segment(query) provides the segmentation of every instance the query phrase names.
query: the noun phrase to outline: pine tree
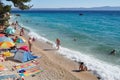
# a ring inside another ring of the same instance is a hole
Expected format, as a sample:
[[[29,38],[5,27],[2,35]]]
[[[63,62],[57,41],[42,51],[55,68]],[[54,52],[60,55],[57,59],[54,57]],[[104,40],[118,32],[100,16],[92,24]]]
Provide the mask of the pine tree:
[[[5,14],[11,11],[11,5],[4,5],[6,4],[2,2],[4,1],[0,0],[0,25],[5,25],[6,22],[8,22],[9,16],[5,16]],[[30,9],[32,6],[31,5],[27,5],[25,4],[31,1],[32,0],[7,0],[5,1],[12,2],[14,6],[15,7],[16,7],[22,10]]]

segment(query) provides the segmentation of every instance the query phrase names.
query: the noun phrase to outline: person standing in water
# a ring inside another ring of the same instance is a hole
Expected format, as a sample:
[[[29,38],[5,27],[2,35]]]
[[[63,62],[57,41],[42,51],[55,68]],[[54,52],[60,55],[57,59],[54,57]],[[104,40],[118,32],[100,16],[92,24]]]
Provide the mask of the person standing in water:
[[[57,37],[56,42],[57,51],[58,49],[59,51],[60,41]]]
[[[22,27],[20,31],[20,36],[23,36],[24,34],[24,28]]]
[[[14,25],[14,29],[17,30],[18,24],[19,26],[18,21],[16,21],[16,23]]]
[[[113,49],[110,53],[110,55],[115,55],[116,53],[115,49]]]

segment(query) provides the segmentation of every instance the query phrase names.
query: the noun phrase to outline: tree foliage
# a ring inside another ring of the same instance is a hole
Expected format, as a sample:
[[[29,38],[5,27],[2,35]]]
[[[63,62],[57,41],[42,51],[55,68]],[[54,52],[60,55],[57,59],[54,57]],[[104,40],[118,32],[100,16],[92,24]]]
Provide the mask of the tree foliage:
[[[32,6],[30,5],[26,5],[26,3],[32,1],[30,0],[5,0],[11,2],[12,2],[14,6],[15,7],[16,7],[22,10],[30,9]],[[5,5],[5,3],[4,3],[0,0],[0,13],[10,12],[11,10],[11,5]]]
[[[17,7],[22,10],[29,9],[33,6],[26,5],[25,3],[32,1],[30,0],[7,0],[5,1],[10,1],[15,5],[13,6]]]
[[[11,2],[13,3],[14,7],[16,7],[22,10],[23,10],[29,9],[33,6],[25,4],[29,2],[32,0],[7,0],[5,1]],[[3,4],[2,0],[0,0],[0,24],[1,24],[5,23],[3,22],[7,20],[2,19],[4,18],[4,14],[7,12],[10,12],[11,10],[11,5],[5,5],[5,2]]]

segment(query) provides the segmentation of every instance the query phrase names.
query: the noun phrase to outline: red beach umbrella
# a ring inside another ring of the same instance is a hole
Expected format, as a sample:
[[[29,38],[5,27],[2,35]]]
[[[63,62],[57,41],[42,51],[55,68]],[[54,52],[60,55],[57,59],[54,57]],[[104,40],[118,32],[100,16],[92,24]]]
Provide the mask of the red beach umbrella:
[[[0,34],[0,37],[4,37],[6,35],[4,34]]]
[[[29,50],[28,46],[22,46],[18,49],[22,50],[27,51],[29,51]]]

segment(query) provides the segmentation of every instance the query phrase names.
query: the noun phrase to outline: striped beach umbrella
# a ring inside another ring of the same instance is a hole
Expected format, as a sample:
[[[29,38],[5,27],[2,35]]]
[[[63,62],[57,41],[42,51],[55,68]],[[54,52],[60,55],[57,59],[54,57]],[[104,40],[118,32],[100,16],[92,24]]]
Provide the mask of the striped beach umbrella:
[[[0,44],[0,48],[2,48],[7,49],[12,47],[16,45],[12,42],[1,42]]]
[[[4,42],[5,41],[9,42],[13,42],[12,38],[7,37],[3,36],[5,37],[0,37],[0,42]]]

